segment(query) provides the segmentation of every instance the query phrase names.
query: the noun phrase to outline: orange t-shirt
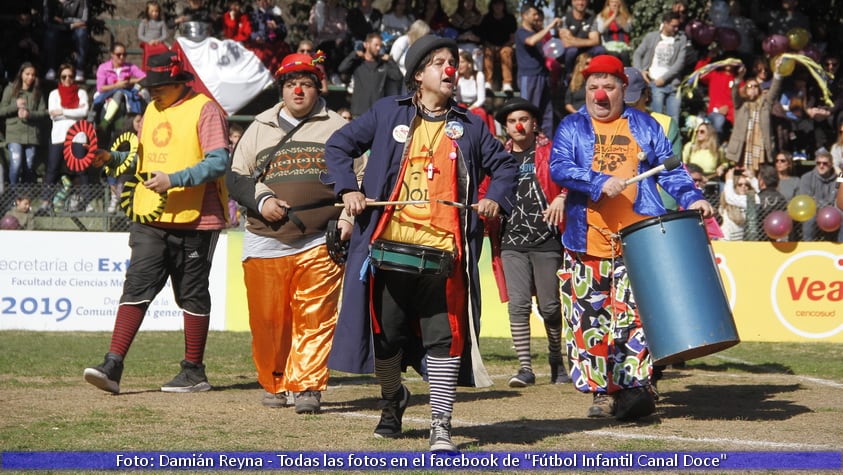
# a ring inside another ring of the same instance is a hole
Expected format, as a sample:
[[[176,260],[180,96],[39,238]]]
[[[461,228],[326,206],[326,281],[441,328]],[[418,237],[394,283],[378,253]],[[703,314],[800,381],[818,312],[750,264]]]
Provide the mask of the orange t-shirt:
[[[647,218],[634,212],[633,206],[638,190],[638,184],[634,183],[626,187],[620,195],[610,198],[603,196],[597,201],[589,200],[587,211],[587,254],[604,258],[622,255],[622,250],[619,239],[613,237],[620,229]],[[638,175],[639,161],[638,155],[641,150],[630,133],[628,120],[621,118],[609,123],[592,120],[595,131],[595,149],[592,170],[627,179]]]

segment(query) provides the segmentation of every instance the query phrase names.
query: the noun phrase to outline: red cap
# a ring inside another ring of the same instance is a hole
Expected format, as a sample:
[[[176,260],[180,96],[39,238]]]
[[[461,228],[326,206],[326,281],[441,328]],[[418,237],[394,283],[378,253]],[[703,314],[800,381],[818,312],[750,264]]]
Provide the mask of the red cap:
[[[583,76],[586,80],[592,73],[608,73],[621,79],[625,85],[628,84],[628,79],[624,71],[624,65],[617,57],[609,55],[600,55],[593,57],[590,61],[589,66],[582,71]]]
[[[284,57],[275,74],[276,79],[280,78],[282,75],[294,72],[303,72],[315,74],[319,80],[323,80],[324,71],[315,65],[325,60],[325,54],[320,50],[312,56],[308,54],[298,53],[290,54]]]

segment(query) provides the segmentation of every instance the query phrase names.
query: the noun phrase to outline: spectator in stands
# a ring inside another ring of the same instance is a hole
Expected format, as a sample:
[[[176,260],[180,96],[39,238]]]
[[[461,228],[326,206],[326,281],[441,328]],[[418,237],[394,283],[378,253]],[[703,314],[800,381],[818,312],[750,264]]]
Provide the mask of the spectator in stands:
[[[391,49],[392,45],[397,38],[407,33],[411,24],[416,20],[410,11],[409,4],[409,0],[392,0],[390,7],[384,14],[381,24],[381,30],[383,37],[385,46]]]
[[[754,57],[752,68],[752,74],[756,79],[760,85],[762,93],[766,93],[771,88],[774,77],[774,75],[768,60],[764,55]]]
[[[719,212],[723,221],[721,225],[725,241],[739,241],[744,239],[746,219],[747,197],[747,191],[751,188],[757,193],[757,180],[747,171],[734,168],[730,168],[725,175],[725,183],[721,192]],[[737,178],[734,176],[738,173]]]
[[[809,31],[811,26],[809,18],[798,10],[798,0],[781,0],[781,9],[777,10],[775,9],[769,10],[766,22],[766,30],[769,35],[776,34],[786,35],[792,28],[802,28]]]
[[[689,20],[689,16],[688,12],[689,6],[687,0],[674,0],[671,6],[671,11],[679,14],[680,27],[683,31]]]
[[[680,118],[680,98],[678,94],[678,88],[688,46],[688,41],[684,33],[680,30],[681,16],[675,12],[666,12],[662,18],[662,23],[659,30],[646,34],[633,54],[633,66],[641,71],[645,79],[650,84],[652,96],[651,109],[655,112],[664,113],[670,116],[679,124]]]
[[[833,144],[830,151],[833,161],[834,170],[836,174],[840,174],[843,170],[843,123],[839,123],[837,127],[838,131],[837,139]]]
[[[354,117],[358,117],[368,110],[380,98],[400,93],[403,76],[400,70],[389,54],[382,53],[383,43],[379,32],[373,32],[368,34],[363,45],[363,51],[353,51],[343,60],[338,69],[340,73],[352,76],[355,85],[354,92],[351,96],[350,107]]]
[[[352,114],[350,109],[346,107],[341,107],[336,111],[341,117],[347,121],[351,121],[353,118]]]
[[[631,58],[630,33],[632,29],[633,18],[624,0],[608,0],[605,4],[603,10],[596,16],[596,28],[600,35],[602,44],[608,53],[617,56],[628,67],[631,63]]]
[[[554,129],[554,116],[549,83],[549,73],[545,66],[545,61],[541,46],[551,30],[560,26],[561,19],[556,18],[546,26],[543,25],[543,18],[540,10],[531,4],[525,4],[521,10],[521,24],[515,35],[515,53],[518,69],[518,80],[520,95],[535,105],[540,112],[539,119],[541,130],[548,137],[552,136]]]
[[[800,178],[792,175],[793,161],[793,157],[789,152],[783,151],[779,151],[775,157],[774,165],[778,175],[778,191],[785,197],[788,202],[795,196],[800,193],[799,188]]]
[[[484,16],[479,29],[480,35],[484,42],[484,74],[487,82],[486,89],[493,90],[492,85],[496,64],[500,67],[503,92],[512,92],[512,88],[514,71],[513,67],[514,51],[514,36],[518,26],[515,16],[508,11],[505,0],[491,0],[489,4],[489,10]]]
[[[9,182],[13,187],[19,183],[34,183],[36,178],[35,173],[35,160],[37,149],[42,142],[40,121],[48,116],[47,112],[46,101],[37,76],[37,68],[31,63],[22,63],[13,81],[5,87],[0,102],[0,119],[5,119],[5,143],[9,153]]]
[[[316,45],[316,49],[324,52],[326,56],[324,67],[332,85],[342,85],[343,81],[337,71],[338,65],[352,49],[349,44],[349,30],[346,22],[348,14],[347,9],[339,4],[339,0],[326,0],[322,2],[318,2],[310,9],[309,24],[309,32]]]
[[[44,180],[43,204],[38,209],[46,211],[49,206],[53,185],[59,182],[59,177],[63,162],[63,153],[65,137],[69,129],[76,121],[84,119],[88,116],[90,104],[87,92],[84,88],[80,88],[75,79],[75,68],[70,64],[62,64],[59,68],[59,80],[58,87],[49,93],[47,110],[52,121],[51,140],[49,147]],[[79,173],[79,184],[86,185],[90,183],[90,173],[86,171]]]
[[[424,20],[430,27],[432,33],[442,36],[446,36],[447,30],[451,28],[448,16],[442,7],[441,0],[421,0],[416,11],[415,18]]]
[[[240,219],[241,215],[240,211],[240,207],[236,200],[233,197],[229,196],[228,204],[229,222],[229,226],[233,228],[240,228]],[[231,123],[229,126],[229,144],[231,150],[234,151],[238,143],[244,132],[244,127],[237,123]]]
[[[303,39],[298,44],[296,52],[299,54],[306,54],[312,56],[316,53],[314,44],[311,40]],[[315,65],[322,73],[321,77],[320,92],[325,97],[329,92],[327,75],[323,64],[320,63]]]
[[[256,0],[250,15],[252,30],[249,41],[246,42],[246,47],[257,55],[270,71],[274,71],[278,65],[278,61],[290,52],[290,46],[286,41],[287,29],[279,7],[270,7],[269,0]]]
[[[486,93],[485,90],[485,78],[482,72],[475,70],[472,54],[464,50],[460,50],[459,57],[458,74],[455,93],[455,98],[457,102],[479,117],[485,123],[489,126],[492,135],[496,135],[496,127],[493,116],[487,112],[485,108]]]
[[[111,49],[111,58],[99,65],[97,70],[96,91],[93,101],[94,114],[100,115],[99,128],[103,131],[108,131],[115,120],[122,114],[128,113],[139,114],[143,113],[146,101],[140,96],[138,83],[147,75],[138,66],[126,61],[126,46],[119,42],[115,42]]]
[[[84,81],[84,69],[86,65],[89,38],[88,33],[89,9],[87,0],[44,0],[43,9],[43,21],[45,26],[44,39],[44,48],[46,55],[47,72],[45,78],[51,81],[55,79],[55,69],[60,61],[59,55],[63,50],[69,39],[75,47],[76,82]]]
[[[223,37],[229,39],[243,43],[247,41],[251,38],[252,28],[249,16],[242,11],[242,3],[238,0],[229,1],[229,7],[222,20],[222,31]]]
[[[819,94],[812,76],[802,66],[796,66],[794,72],[784,82],[781,96],[778,101],[773,103],[772,114],[781,120],[776,121],[778,145],[780,149],[791,150],[805,158],[818,146],[831,142],[830,133],[825,126],[825,122],[831,116],[831,109],[820,102]]]
[[[430,34],[430,27],[422,20],[415,20],[411,25],[406,34],[403,35],[396,39],[390,50],[390,55],[396,63],[403,74],[406,74],[405,61],[406,54],[410,47],[415,41],[424,36]]]
[[[193,22],[206,23],[210,26],[213,22],[215,18],[210,9],[204,4],[204,0],[188,0],[188,5],[183,9],[181,14],[174,19],[175,24],[178,26],[188,22]]]
[[[725,153],[728,160],[757,172],[761,163],[771,163],[774,151],[774,144],[770,113],[772,107],[771,98],[778,96],[781,85],[781,76],[776,75],[772,85],[772,93],[762,94],[761,89],[761,83],[758,77],[753,77],[745,80],[746,68],[742,65],[737,68],[737,74],[731,87],[735,111],[734,126],[729,137]]]
[[[9,216],[15,217],[18,223],[19,229],[26,230],[35,230],[35,222],[33,214],[31,211],[31,199],[29,195],[25,194],[19,194],[15,199],[15,203],[13,208],[5,213],[4,217]]]
[[[583,52],[587,52],[593,56],[605,54],[606,50],[601,44],[601,36],[597,29],[595,15],[588,8],[590,0],[571,0],[571,9],[562,19],[559,29],[559,37],[563,43],[564,49],[563,58],[566,74],[570,77],[577,55]]]
[[[149,56],[162,53],[169,49],[167,42],[169,34],[166,24],[161,15],[161,7],[158,1],[153,0],[146,3],[146,8],[138,27],[138,36],[139,44],[143,51],[143,54],[141,67],[145,69],[147,60]]]
[[[457,33],[457,39],[458,45],[461,51],[468,51],[471,55],[471,59],[474,63],[474,69],[479,70],[483,68],[483,41],[480,36],[480,26],[484,15],[477,9],[476,0],[459,0],[456,11],[449,18],[450,23]]]
[[[829,151],[822,147],[815,152],[815,167],[810,171],[802,175],[800,179],[799,193],[810,196],[815,200],[817,210],[825,206],[835,206],[837,188],[836,177],[832,163],[832,157]],[[818,229],[815,215],[802,223],[802,236],[805,241],[837,241],[837,231],[829,233]]]
[[[370,33],[380,33],[382,24],[383,14],[379,9],[373,7],[372,0],[357,0],[357,7],[352,8],[348,11],[347,18],[348,28],[355,46],[354,49],[359,49]]]
[[[700,76],[700,82],[707,87],[708,104],[707,109],[707,117],[715,129],[718,135],[718,139],[722,142],[728,139],[734,122],[734,103],[732,97],[732,85],[736,84],[735,77],[736,67],[731,65],[725,65]],[[726,55],[722,54],[719,48],[711,48],[707,56],[696,63],[694,70],[698,69],[716,61],[727,59]]]
[[[590,53],[582,53],[577,56],[575,65],[570,77],[570,81],[567,88],[565,96],[565,109],[567,113],[576,113],[585,103],[586,96],[585,85],[585,79],[582,72],[590,63],[591,57]]]
[[[43,51],[40,44],[40,33],[37,22],[33,21],[33,15],[29,12],[21,12],[15,16],[14,24],[3,24],[3,30],[0,34],[0,80],[3,84],[25,61],[34,64],[43,64]]]
[[[693,134],[691,141],[683,146],[682,157],[684,163],[694,163],[700,166],[708,178],[715,176],[721,176],[725,170],[725,162],[723,154],[720,148],[716,132],[712,124],[707,121],[705,121],[698,126]]]
[[[758,176],[758,185],[759,191],[754,200],[748,202],[747,208],[748,226],[746,240],[766,240],[765,234],[763,230],[763,222],[767,215],[774,211],[786,211],[788,203],[788,201],[777,189],[779,182],[778,174],[774,166],[766,163],[760,165]],[[751,213],[755,213],[755,217],[749,220]]]

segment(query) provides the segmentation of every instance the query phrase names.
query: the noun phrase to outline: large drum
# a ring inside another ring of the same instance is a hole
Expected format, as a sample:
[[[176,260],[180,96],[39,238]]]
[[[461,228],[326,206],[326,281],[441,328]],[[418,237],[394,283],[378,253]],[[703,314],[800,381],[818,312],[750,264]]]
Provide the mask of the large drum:
[[[195,42],[201,42],[210,36],[211,30],[211,25],[205,22],[189,21],[179,25],[178,29],[179,35],[189,40]]]
[[[624,260],[654,364],[665,365],[697,358],[723,350],[739,343],[739,337],[701,215],[698,211],[680,211],[645,220],[620,230]]]

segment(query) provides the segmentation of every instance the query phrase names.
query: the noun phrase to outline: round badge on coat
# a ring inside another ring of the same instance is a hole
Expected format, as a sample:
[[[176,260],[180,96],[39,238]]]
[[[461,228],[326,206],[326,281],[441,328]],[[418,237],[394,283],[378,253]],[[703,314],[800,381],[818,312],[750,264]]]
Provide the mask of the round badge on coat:
[[[405,143],[407,139],[409,132],[409,126],[401,124],[395,127],[392,132],[392,135],[395,141],[401,143]]]
[[[453,121],[449,121],[445,126],[445,135],[452,140],[456,140],[462,137],[464,133],[464,127],[461,122]]]

